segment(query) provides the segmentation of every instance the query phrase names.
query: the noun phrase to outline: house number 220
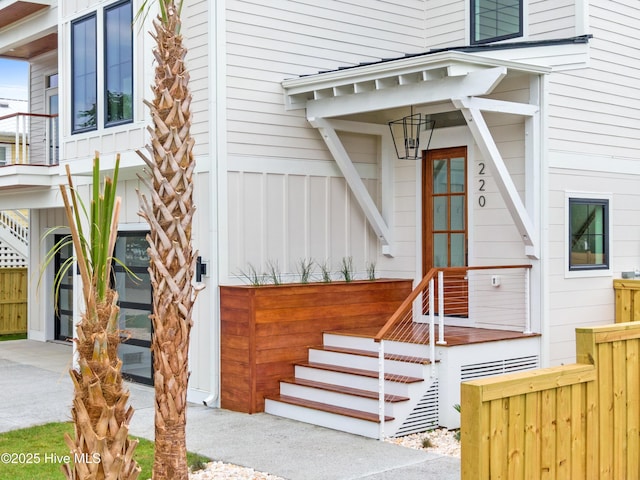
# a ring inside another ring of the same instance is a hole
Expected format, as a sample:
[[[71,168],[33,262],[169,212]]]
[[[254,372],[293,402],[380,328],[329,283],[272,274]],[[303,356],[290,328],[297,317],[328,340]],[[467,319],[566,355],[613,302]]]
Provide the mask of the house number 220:
[[[485,207],[486,203],[486,198],[482,192],[486,191],[485,190],[485,186],[486,182],[484,178],[479,178],[479,189],[480,195],[478,198],[478,203],[480,207]],[[485,164],[480,161],[479,166],[478,176],[485,176]]]

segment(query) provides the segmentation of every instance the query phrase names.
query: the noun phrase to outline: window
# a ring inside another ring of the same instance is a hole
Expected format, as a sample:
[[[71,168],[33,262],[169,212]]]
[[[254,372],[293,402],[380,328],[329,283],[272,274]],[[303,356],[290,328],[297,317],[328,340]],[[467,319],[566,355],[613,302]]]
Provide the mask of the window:
[[[568,243],[569,271],[600,270],[609,270],[609,199],[581,198],[568,198]]]
[[[523,36],[523,9],[522,0],[471,0],[471,44],[478,44]]]
[[[122,0],[109,5],[105,9],[80,18],[71,22],[71,85],[72,133],[79,133],[122,124],[133,121],[133,16],[131,0]],[[98,42],[96,36],[100,34],[104,42]],[[105,51],[98,55],[98,46]],[[55,82],[57,78],[50,78]],[[99,63],[98,57],[102,59]]]
[[[0,145],[0,166],[5,165],[7,165],[9,161],[9,147],[5,145]]]
[[[73,133],[96,129],[97,86],[96,35],[96,15],[92,14],[71,23],[72,101],[72,129]]]
[[[150,349],[152,336],[152,325],[149,316],[152,312],[152,287],[148,270],[149,264],[149,258],[147,253],[148,243],[146,239],[147,232],[141,231],[120,231],[118,235],[115,247],[115,256],[120,261],[113,264],[114,278],[114,287],[118,293],[120,310],[119,325],[120,329],[128,334],[128,339],[119,345],[119,354],[123,361],[122,372],[125,377],[144,383],[152,384],[152,358]]]
[[[133,121],[133,116],[132,94],[133,90],[133,70],[132,7],[130,1],[125,1],[105,9],[105,126]]]

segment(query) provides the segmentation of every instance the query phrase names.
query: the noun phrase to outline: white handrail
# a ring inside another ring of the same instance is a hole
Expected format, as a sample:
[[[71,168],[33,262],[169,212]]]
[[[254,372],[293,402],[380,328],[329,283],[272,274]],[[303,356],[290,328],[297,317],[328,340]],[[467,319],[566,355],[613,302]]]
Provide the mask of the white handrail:
[[[380,340],[378,348],[378,387],[379,393],[378,402],[379,424],[379,440],[384,440],[385,436],[385,375],[384,360],[385,362],[384,353],[384,340]]]
[[[433,368],[435,364],[435,308],[434,310],[435,305],[434,298],[435,294],[434,289],[434,280],[432,277],[429,282],[429,344],[430,360],[432,367],[432,377],[434,373]]]
[[[444,323],[445,313],[444,290],[444,272],[439,270],[438,275],[438,306],[439,322],[439,326],[438,345],[446,345],[446,342],[444,338]]]

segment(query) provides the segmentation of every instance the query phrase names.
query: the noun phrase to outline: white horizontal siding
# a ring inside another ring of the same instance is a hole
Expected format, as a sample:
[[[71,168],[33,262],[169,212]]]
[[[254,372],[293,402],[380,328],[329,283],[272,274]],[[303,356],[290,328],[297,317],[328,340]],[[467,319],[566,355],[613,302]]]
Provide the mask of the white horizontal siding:
[[[425,49],[445,47],[460,46],[468,44],[467,8],[465,0],[450,1],[444,0],[426,0],[425,5],[426,12],[425,27]]]
[[[187,49],[186,66],[189,72],[189,85],[192,97],[191,111],[192,115],[192,123],[191,133],[195,139],[194,154],[198,156],[207,155],[209,150],[209,135],[210,131],[209,122],[209,96],[214,94],[210,92],[209,65],[211,61],[209,49],[209,30],[215,27],[209,24],[209,16],[208,12],[209,2],[205,0],[192,0],[186,3],[182,15],[184,44]]]
[[[566,38],[576,35],[576,17],[575,0],[540,0],[538,1],[530,0],[528,4],[528,16],[527,20],[528,34],[526,40],[542,40]]]
[[[590,171],[552,168],[549,176],[548,255],[549,322],[551,326],[551,364],[557,364],[568,361],[571,356],[566,350],[566,343],[574,341],[575,328],[614,322],[614,303],[613,278],[619,278],[622,271],[634,270],[640,263],[640,255],[638,251],[638,240],[640,236],[640,226],[637,220],[640,216],[640,192],[637,187],[640,181],[640,171],[635,175],[605,172],[607,159],[603,158],[602,171]],[[567,251],[565,197],[567,191],[590,192],[594,194],[612,194],[610,210],[612,223],[611,261],[613,276],[586,278],[565,278],[565,268]]]
[[[640,101],[638,94],[638,79],[640,75],[640,51],[632,46],[637,43],[637,26],[640,22],[640,5],[634,0],[594,1],[589,5],[591,31],[594,37],[590,42],[590,68],[555,74],[550,77],[549,96],[549,144],[550,150],[618,157],[637,158],[640,147]]]
[[[308,124],[303,111],[285,112],[281,83],[285,79],[319,72],[419,51],[423,43],[423,2],[416,0],[405,0],[401,2],[349,0],[329,0],[320,4],[309,0],[280,0],[269,2],[242,0],[229,0],[226,8],[227,90],[228,150],[230,155],[262,155],[266,158],[293,158],[327,160],[331,158],[319,136]]]

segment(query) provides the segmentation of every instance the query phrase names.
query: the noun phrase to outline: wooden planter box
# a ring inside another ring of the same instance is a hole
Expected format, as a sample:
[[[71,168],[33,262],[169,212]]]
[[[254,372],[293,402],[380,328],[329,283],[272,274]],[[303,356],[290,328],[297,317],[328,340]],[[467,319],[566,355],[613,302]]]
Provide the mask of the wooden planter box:
[[[264,411],[264,397],[278,393],[280,379],[294,376],[294,363],[307,361],[308,347],[322,345],[322,332],[361,327],[382,326],[412,290],[412,280],[382,279],[372,281],[290,284],[274,286],[220,286],[221,327],[221,407],[239,412],[254,413]]]

